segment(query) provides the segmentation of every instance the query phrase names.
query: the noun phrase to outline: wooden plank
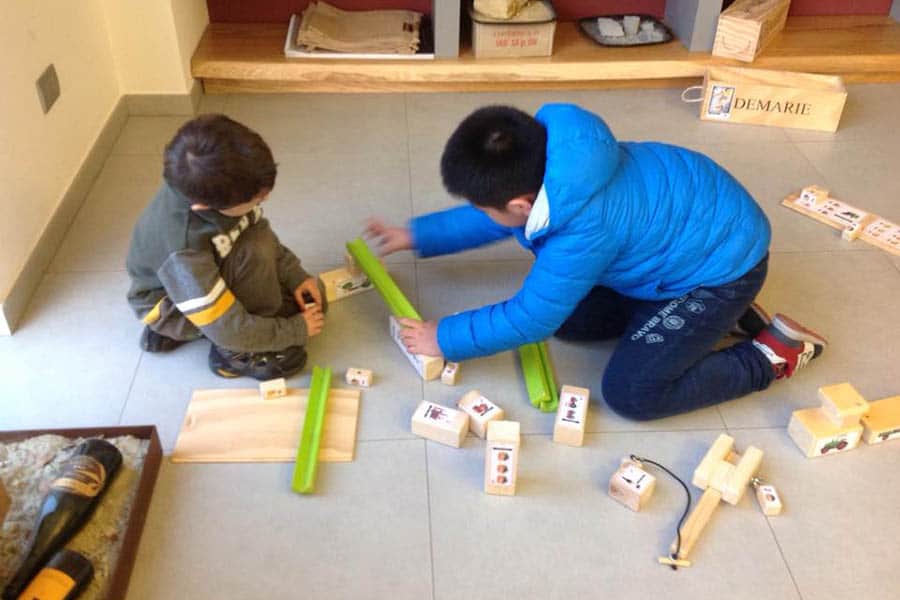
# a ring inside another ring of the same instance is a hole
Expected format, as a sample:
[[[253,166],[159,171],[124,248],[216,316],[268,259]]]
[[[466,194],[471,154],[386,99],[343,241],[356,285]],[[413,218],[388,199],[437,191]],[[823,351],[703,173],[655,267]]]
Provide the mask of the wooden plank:
[[[298,435],[304,420],[309,390],[289,388],[286,396],[263,402],[256,389],[215,389],[194,391],[172,457],[172,462],[294,462],[298,445]],[[359,390],[330,389],[319,455],[320,462],[351,462],[354,457],[360,396]]]

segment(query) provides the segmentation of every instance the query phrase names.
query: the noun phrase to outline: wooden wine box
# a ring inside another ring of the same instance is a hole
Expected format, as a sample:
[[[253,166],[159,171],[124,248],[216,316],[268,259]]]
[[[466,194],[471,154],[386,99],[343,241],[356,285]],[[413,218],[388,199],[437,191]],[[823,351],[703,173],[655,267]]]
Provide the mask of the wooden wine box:
[[[131,436],[149,442],[137,482],[137,488],[124,531],[121,547],[115,565],[110,567],[110,579],[105,598],[109,600],[119,600],[125,598],[130,578],[157,477],[163,453],[159,437],[155,426],[124,426],[93,428],[0,431],[0,444],[20,441],[37,436],[50,434],[74,439],[78,438],[101,437],[108,439],[120,436]]]
[[[790,6],[790,0],[738,0],[719,15],[712,55],[735,59],[751,63],[785,26]]]

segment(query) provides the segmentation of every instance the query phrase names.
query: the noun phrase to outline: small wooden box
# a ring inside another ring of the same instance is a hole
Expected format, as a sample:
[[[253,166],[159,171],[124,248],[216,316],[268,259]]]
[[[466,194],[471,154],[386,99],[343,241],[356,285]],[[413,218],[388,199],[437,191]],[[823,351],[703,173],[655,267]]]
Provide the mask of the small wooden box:
[[[263,400],[269,400],[287,395],[286,380],[283,378],[269,380],[260,382],[259,387],[260,393]]]
[[[561,390],[556,420],[554,426],[553,441],[557,443],[579,447],[583,445],[590,391],[585,388],[564,385]]]
[[[468,431],[468,415],[463,412],[423,400],[419,405],[413,415],[411,423],[411,428],[413,433],[430,440],[458,448],[461,447]]]
[[[486,436],[487,428],[490,421],[498,420],[502,420],[505,415],[504,410],[484,397],[478,390],[472,390],[463,396],[458,402],[458,407],[469,416],[469,428],[478,437],[484,439]]]
[[[351,368],[346,369],[345,380],[348,385],[357,385],[361,387],[371,387],[373,379],[373,373],[371,369]]]
[[[447,361],[441,374],[441,380],[443,384],[452,386],[456,385],[459,372],[459,363]]]
[[[751,62],[774,38],[785,27],[791,0],[737,0],[719,16],[712,55]]]
[[[515,495],[517,479],[518,460],[520,445],[520,423],[511,421],[492,421],[488,424],[485,460],[485,470],[484,489],[485,493],[499,495]]]
[[[611,497],[636,512],[646,505],[653,493],[656,481],[655,477],[646,472],[635,462],[627,458],[621,462],[619,468],[610,479],[608,492]]]
[[[779,495],[775,487],[769,484],[760,484],[755,487],[755,492],[758,503],[764,515],[769,516],[777,516],[782,512],[783,506]]]
[[[527,5],[510,19],[500,19],[489,17],[470,8],[470,14],[472,21],[472,45],[474,56],[480,58],[551,56],[556,24],[556,14],[548,0],[538,0]]]
[[[843,428],[833,424],[819,407],[794,411],[788,426],[788,433],[805,455],[810,458],[852,450],[859,444],[863,429],[862,425],[855,425]]]
[[[879,443],[893,439],[900,438],[900,395],[870,402],[870,411],[860,419],[864,429],[864,439],[866,443],[871,444]]]

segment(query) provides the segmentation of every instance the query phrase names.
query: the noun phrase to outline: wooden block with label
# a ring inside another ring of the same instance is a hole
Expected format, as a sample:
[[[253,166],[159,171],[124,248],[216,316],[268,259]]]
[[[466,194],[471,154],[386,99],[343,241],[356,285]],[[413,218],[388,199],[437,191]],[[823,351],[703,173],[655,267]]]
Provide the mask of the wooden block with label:
[[[864,441],[869,444],[875,444],[894,439],[900,438],[900,395],[898,395],[869,403],[870,409],[868,413],[862,417],[861,422],[864,428]]]
[[[283,377],[271,380],[260,382],[259,387],[261,396],[265,400],[269,400],[287,395],[286,381]]]
[[[758,479],[753,479],[753,485],[757,501],[764,515],[769,516],[777,516],[782,512],[783,506],[779,494],[774,486],[765,483]]]
[[[469,428],[477,437],[485,439],[488,425],[490,421],[503,419],[505,415],[504,411],[499,407],[486,398],[477,390],[472,390],[463,396],[458,402],[458,407],[469,416]]]
[[[461,447],[468,431],[468,415],[464,412],[426,401],[422,401],[419,405],[413,415],[411,422],[411,428],[413,433],[430,440],[458,448]]]
[[[459,372],[459,363],[447,361],[441,374],[441,381],[446,385],[456,385]]]
[[[0,480],[0,526],[1,526],[10,507],[11,501],[6,491],[2,480]]]
[[[488,423],[485,462],[485,470],[484,489],[485,493],[499,495],[515,495],[516,489],[518,461],[520,446],[520,426],[518,422],[508,421],[492,421]]]
[[[712,54],[716,56],[735,59],[751,63],[785,26],[789,10],[790,0],[736,0],[729,8],[723,11],[719,17]]]
[[[640,511],[650,499],[655,488],[656,478],[642,469],[640,464],[626,457],[621,462],[620,466],[610,479],[608,492],[611,497],[636,512]]]
[[[864,428],[860,425],[853,425],[846,427],[837,426],[828,418],[820,407],[794,411],[788,426],[788,432],[790,436],[807,457],[811,458],[831,454],[835,454],[854,449],[859,443]]]
[[[363,387],[369,387],[372,385],[373,377],[373,372],[367,369],[353,368],[348,368],[345,374],[345,380],[348,385],[357,385]]]
[[[590,389],[564,385],[561,390],[554,429],[553,442],[579,447],[583,445],[587,413],[590,395]]]
[[[356,294],[374,289],[374,287],[368,277],[363,273],[355,275],[350,272],[347,268],[343,267],[337,269],[319,274],[320,279],[324,285],[328,302],[333,302]]]
[[[400,336],[403,327],[395,317],[391,315],[389,318],[391,337],[395,342],[422,378],[427,381],[434,379],[440,376],[444,366],[443,358],[410,353],[407,349]]]
[[[817,390],[819,398],[822,402],[822,409],[824,413],[831,421],[835,425],[839,427],[850,427],[858,424],[861,417],[869,411],[869,404],[849,382],[834,385],[821,387]]]

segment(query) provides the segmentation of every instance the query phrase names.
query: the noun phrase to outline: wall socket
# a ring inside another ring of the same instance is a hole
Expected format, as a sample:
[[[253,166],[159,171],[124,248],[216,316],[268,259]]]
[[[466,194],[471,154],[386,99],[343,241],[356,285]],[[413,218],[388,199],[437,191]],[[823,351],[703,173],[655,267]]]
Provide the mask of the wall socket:
[[[48,112],[60,95],[60,85],[54,65],[50,64],[44,71],[38,79],[36,83],[39,98],[44,114]]]

